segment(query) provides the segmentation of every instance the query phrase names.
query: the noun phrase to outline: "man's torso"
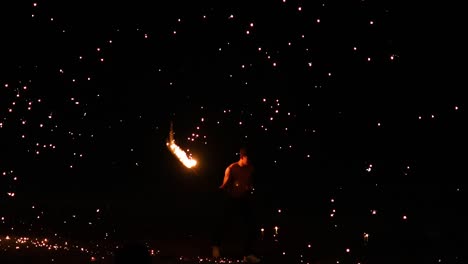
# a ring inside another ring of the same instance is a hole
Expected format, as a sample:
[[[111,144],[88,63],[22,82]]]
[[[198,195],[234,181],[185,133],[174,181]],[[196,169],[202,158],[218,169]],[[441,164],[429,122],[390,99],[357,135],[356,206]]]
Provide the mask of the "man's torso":
[[[230,176],[227,188],[226,190],[229,195],[235,197],[240,197],[244,196],[249,193],[252,182],[253,166],[249,165],[241,166],[237,162],[230,165]]]

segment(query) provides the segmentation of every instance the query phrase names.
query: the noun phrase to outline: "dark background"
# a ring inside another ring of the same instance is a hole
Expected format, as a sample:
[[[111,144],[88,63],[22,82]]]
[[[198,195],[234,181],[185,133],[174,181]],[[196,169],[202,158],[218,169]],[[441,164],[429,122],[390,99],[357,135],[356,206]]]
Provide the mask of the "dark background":
[[[117,2],[53,2],[28,2],[3,7],[0,92],[0,171],[1,216],[7,217],[0,229],[29,234],[57,233],[77,239],[101,238],[106,235],[116,239],[155,239],[195,234],[205,237],[216,214],[216,193],[226,166],[237,159],[236,152],[243,142],[251,146],[257,171],[257,205],[260,221],[270,226],[280,221],[291,226],[290,234],[298,241],[308,236],[326,238],[340,222],[340,236],[350,240],[361,235],[363,229],[375,229],[396,240],[410,229],[415,236],[440,244],[462,246],[467,235],[460,225],[466,219],[465,198],[466,100],[463,94],[463,61],[462,22],[456,7],[431,5],[411,6],[397,2],[355,1],[345,3],[277,1],[261,6],[243,2],[223,3],[173,1],[169,3]],[[189,148],[200,163],[194,170],[186,169],[164,146],[173,121],[176,141],[184,149]],[[410,227],[402,226],[401,215],[409,215]],[[278,220],[275,212],[279,207],[286,211],[282,220]],[[333,207],[338,211],[336,219],[330,220],[329,213]],[[186,138],[197,132],[202,136],[193,142]],[[379,210],[378,221],[368,212],[374,208]],[[254,25],[251,36],[244,34],[252,21]],[[340,202],[331,205],[331,197]]]

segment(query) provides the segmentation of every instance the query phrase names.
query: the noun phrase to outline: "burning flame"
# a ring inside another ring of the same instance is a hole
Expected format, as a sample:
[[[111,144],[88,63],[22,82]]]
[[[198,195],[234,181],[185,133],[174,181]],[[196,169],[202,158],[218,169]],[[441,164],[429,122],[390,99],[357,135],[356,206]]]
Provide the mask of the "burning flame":
[[[197,161],[188,156],[187,156],[186,152],[181,149],[175,142],[174,135],[172,122],[171,125],[169,137],[169,138],[168,142],[166,144],[171,152],[188,168],[191,168],[197,165]]]

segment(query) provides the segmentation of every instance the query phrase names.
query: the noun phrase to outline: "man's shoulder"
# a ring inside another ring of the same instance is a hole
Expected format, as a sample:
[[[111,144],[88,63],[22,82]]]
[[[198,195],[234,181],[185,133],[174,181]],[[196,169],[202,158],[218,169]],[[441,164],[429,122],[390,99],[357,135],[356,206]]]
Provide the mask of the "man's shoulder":
[[[230,166],[229,164],[227,168],[229,168],[230,169],[235,167],[239,167],[239,164],[236,162],[231,163]]]

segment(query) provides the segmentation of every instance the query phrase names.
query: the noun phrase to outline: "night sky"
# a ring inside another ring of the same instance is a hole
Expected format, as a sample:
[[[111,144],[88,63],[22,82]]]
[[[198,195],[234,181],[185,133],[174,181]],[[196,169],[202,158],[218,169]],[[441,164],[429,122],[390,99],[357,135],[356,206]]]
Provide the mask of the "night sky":
[[[467,102],[461,77],[464,73],[462,22],[456,7],[434,6],[405,6],[397,1],[304,1],[276,0],[264,5],[235,2],[214,3],[200,2],[143,3],[138,1],[107,3],[55,1],[24,2],[4,9],[1,20],[0,131],[0,249],[11,250],[7,237],[54,238],[58,241],[82,241],[93,249],[97,240],[115,244],[127,240],[206,239],[216,215],[214,208],[220,206],[216,194],[227,165],[237,160],[239,147],[244,144],[249,146],[256,169],[255,192],[259,221],[265,237],[271,240],[277,226],[282,243],[272,246],[269,255],[291,256],[289,263],[297,263],[305,253],[311,259],[324,258],[343,263],[364,263],[372,255],[398,256],[401,264],[410,253],[425,257],[424,263],[463,263],[461,248],[466,247],[466,196]],[[166,147],[172,124],[176,144],[199,163],[189,169]]]

